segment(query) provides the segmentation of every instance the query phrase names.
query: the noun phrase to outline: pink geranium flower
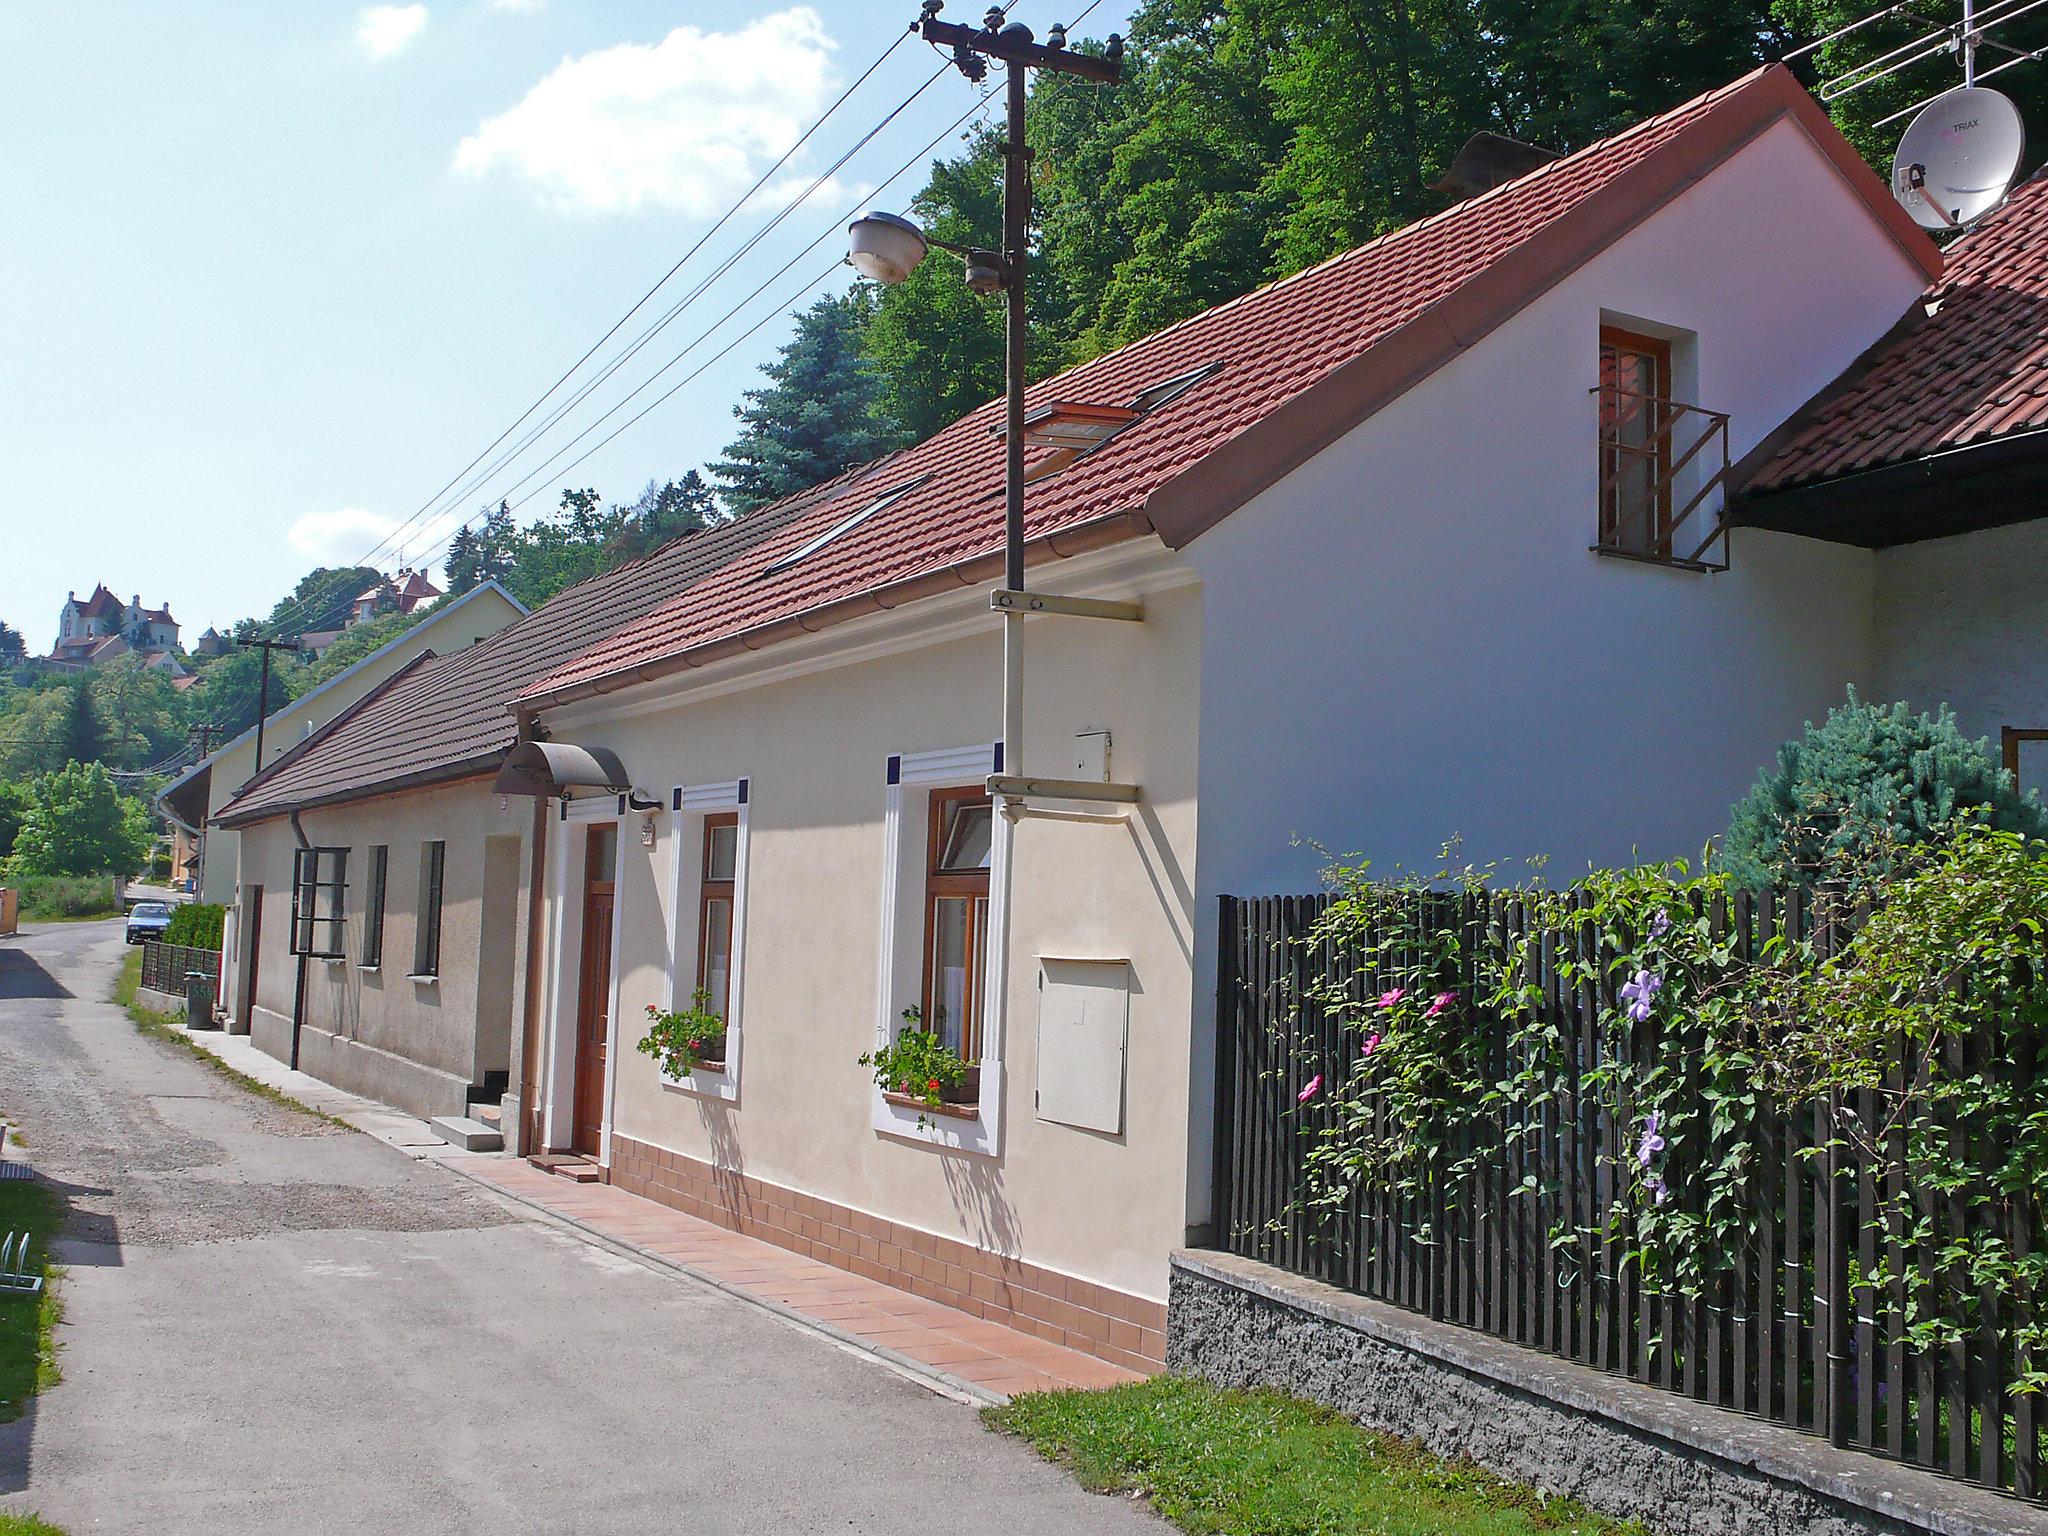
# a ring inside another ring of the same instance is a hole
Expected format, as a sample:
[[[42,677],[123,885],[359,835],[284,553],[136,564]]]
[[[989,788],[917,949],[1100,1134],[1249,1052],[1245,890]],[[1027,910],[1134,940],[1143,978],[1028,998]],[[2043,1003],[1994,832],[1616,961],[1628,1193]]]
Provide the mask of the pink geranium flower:
[[[1322,1075],[1318,1074],[1305,1085],[1298,1095],[1298,1103],[1306,1103],[1320,1091],[1324,1080]]]

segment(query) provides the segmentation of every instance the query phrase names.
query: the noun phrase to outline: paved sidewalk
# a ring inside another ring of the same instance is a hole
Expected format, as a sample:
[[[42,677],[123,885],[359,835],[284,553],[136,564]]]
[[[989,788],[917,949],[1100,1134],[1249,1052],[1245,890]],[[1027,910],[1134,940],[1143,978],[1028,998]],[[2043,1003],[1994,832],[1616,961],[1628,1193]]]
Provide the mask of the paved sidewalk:
[[[982,1401],[1004,1401],[1013,1393],[1068,1387],[1098,1388],[1141,1379],[1129,1370],[725,1228],[604,1184],[578,1184],[505,1156],[466,1158],[459,1171],[585,1229],[872,1353]]]
[[[1097,1388],[1140,1379],[1137,1374],[1104,1361],[733,1231],[608,1185],[574,1183],[507,1155],[466,1153],[437,1138],[425,1122],[285,1067],[243,1037],[207,1029],[188,1032],[189,1038],[240,1072],[421,1159],[429,1159],[664,1268],[672,1269],[829,1336],[963,1397],[998,1403],[1019,1392],[1067,1387]]]

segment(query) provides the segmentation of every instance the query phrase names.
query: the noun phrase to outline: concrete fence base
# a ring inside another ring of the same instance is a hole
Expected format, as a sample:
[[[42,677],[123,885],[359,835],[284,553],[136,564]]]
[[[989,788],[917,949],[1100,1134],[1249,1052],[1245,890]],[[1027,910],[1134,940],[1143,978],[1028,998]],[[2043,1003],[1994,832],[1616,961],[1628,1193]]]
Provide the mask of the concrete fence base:
[[[1173,1259],[1167,1345],[1168,1368],[1230,1387],[1273,1387],[1336,1408],[1367,1425],[1422,1442],[1438,1454],[1467,1458],[1499,1474],[1620,1517],[1639,1519],[1664,1536],[1846,1536],[1927,1531],[1946,1536],[2048,1536],[2048,1509],[1861,1453],[1835,1449],[1819,1438],[1690,1400],[1222,1253],[1192,1250]]]

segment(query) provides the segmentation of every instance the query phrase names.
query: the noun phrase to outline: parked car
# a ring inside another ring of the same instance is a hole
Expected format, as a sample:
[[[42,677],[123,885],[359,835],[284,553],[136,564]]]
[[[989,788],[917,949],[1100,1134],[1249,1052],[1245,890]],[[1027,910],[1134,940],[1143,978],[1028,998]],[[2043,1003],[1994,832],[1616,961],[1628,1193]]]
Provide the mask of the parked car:
[[[132,945],[152,939],[160,939],[170,924],[172,913],[171,905],[157,901],[144,901],[138,903],[129,910],[126,921],[126,942]]]

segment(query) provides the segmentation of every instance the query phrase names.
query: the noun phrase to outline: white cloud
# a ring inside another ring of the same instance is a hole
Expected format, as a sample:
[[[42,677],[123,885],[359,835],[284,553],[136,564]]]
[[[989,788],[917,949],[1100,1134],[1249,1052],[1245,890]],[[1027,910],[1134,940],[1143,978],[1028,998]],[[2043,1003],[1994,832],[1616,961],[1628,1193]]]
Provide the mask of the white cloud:
[[[385,4],[366,7],[359,13],[356,37],[359,43],[372,58],[393,57],[408,48],[427,26],[428,10],[424,4],[396,5]]]
[[[709,217],[741,193],[823,107],[833,82],[830,39],[817,12],[800,5],[764,16],[731,33],[679,27],[657,44],[625,44],[566,59],[511,109],[482,123],[455,151],[454,169],[474,176],[505,168],[533,183],[550,203],[565,210],[616,212],[652,205]]]
[[[298,517],[287,530],[286,541],[295,553],[318,565],[345,566],[354,564],[398,527],[398,519],[362,508],[343,508],[334,510],[307,512]]]

